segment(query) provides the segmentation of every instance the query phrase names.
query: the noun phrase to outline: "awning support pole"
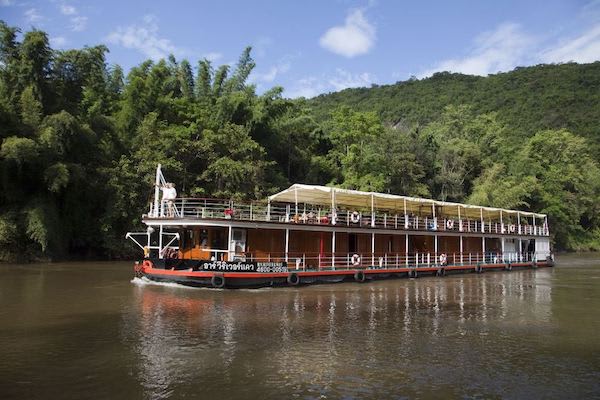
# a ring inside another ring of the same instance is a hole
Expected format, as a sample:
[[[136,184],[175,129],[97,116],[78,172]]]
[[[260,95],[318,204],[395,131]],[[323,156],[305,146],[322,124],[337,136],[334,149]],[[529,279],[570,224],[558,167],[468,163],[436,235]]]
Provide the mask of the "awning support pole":
[[[335,250],[336,244],[336,233],[334,229],[332,232],[332,261],[331,263],[332,269],[335,269],[335,254],[336,248]]]
[[[285,259],[286,263],[288,262],[289,246],[289,228],[286,228],[285,231]]]

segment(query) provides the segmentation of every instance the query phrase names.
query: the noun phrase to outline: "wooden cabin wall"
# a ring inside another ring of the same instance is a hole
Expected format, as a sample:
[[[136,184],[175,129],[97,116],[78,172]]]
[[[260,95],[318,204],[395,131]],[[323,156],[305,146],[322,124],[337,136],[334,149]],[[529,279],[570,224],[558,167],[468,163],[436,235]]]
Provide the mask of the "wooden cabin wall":
[[[486,250],[486,253],[491,252],[495,252],[500,253],[502,249],[501,248],[501,239],[497,238],[486,238],[486,242],[485,246]]]
[[[481,237],[463,237],[463,253],[482,253],[482,241]]]
[[[289,255],[300,256],[304,254],[313,256],[319,254],[321,250],[321,240],[322,242],[322,248],[323,254],[331,253],[331,248],[332,234],[329,232],[320,232],[298,231],[290,231],[289,246]],[[339,242],[336,236],[336,247]]]
[[[349,252],[349,242],[350,238],[348,233],[342,232],[336,232],[336,247],[335,249],[336,255],[341,255],[348,254]]]
[[[413,236],[409,236],[409,253],[434,253],[435,249],[434,238],[433,236],[423,235],[415,235]]]
[[[247,229],[247,253],[250,253],[253,257],[267,260],[270,256],[272,261],[280,261],[284,260],[285,244],[285,231],[281,230],[267,229]]]
[[[451,254],[456,254],[460,253],[460,238],[455,236],[438,236],[438,253],[444,253],[448,255]]]
[[[405,254],[405,235],[379,234],[375,234],[375,253],[378,254]]]

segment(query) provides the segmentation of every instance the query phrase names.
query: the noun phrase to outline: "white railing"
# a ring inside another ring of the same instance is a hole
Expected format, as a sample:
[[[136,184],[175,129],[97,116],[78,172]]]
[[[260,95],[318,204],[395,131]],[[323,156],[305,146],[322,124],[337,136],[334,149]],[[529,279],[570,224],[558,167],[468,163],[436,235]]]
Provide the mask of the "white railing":
[[[409,268],[438,268],[444,266],[474,266],[480,264],[488,265],[513,263],[528,263],[532,261],[544,261],[551,256],[551,252],[507,252],[503,254],[498,252],[478,253],[442,253],[421,252],[412,254],[398,253],[351,253],[333,256],[329,253],[318,254],[312,253],[288,253],[286,257],[285,253],[272,253],[256,257],[251,253],[234,255],[233,260],[248,261],[281,262],[287,261],[289,270],[337,270],[360,269],[386,269]]]
[[[251,221],[283,222],[293,224],[326,225],[333,225],[355,227],[365,227],[402,230],[479,233],[489,233],[505,235],[549,236],[549,231],[546,225],[538,226],[508,221],[495,221],[475,219],[463,219],[397,214],[378,211],[374,213],[349,210],[337,210],[333,215],[330,209],[302,206],[297,207],[292,204],[271,204],[270,206],[263,202],[236,202],[224,200],[188,198],[179,198],[171,202],[162,202],[159,206],[159,210],[154,210],[151,204],[149,216],[161,218],[222,219],[231,219]]]

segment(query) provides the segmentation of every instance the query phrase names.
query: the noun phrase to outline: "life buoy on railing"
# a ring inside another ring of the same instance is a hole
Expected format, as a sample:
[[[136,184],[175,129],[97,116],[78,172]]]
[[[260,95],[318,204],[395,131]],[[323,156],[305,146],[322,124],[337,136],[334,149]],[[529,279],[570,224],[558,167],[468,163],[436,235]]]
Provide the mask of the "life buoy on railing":
[[[444,253],[442,253],[439,258],[440,262],[440,265],[446,265],[447,263],[447,255]]]
[[[355,211],[351,213],[350,218],[352,223],[359,223],[360,219],[360,214],[357,212]]]
[[[163,256],[164,258],[173,259],[178,259],[179,254],[178,253],[177,249],[170,247],[163,249]]]
[[[357,254],[353,254],[351,258],[351,261],[352,265],[356,266],[360,265],[360,256]]]
[[[142,264],[142,269],[149,269],[153,268],[153,263],[149,260],[144,260]]]
[[[454,227],[454,220],[450,219],[449,218],[446,222],[446,225],[447,229],[452,230]]]
[[[509,227],[509,231],[510,233],[514,233],[516,230],[516,228],[514,224],[510,224]]]

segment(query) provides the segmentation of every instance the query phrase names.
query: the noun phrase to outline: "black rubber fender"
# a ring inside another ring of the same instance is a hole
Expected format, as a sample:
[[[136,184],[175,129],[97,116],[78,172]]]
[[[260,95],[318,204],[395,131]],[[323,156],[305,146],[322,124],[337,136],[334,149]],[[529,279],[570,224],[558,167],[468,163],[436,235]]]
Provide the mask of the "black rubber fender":
[[[293,286],[295,286],[299,284],[300,282],[300,278],[298,274],[294,272],[291,272],[287,277],[287,281],[288,285]]]
[[[356,282],[360,282],[361,283],[365,282],[366,278],[364,271],[359,270],[354,273],[354,278]]]
[[[211,278],[211,285],[215,288],[224,288],[226,283],[226,280],[224,276],[215,274]]]

